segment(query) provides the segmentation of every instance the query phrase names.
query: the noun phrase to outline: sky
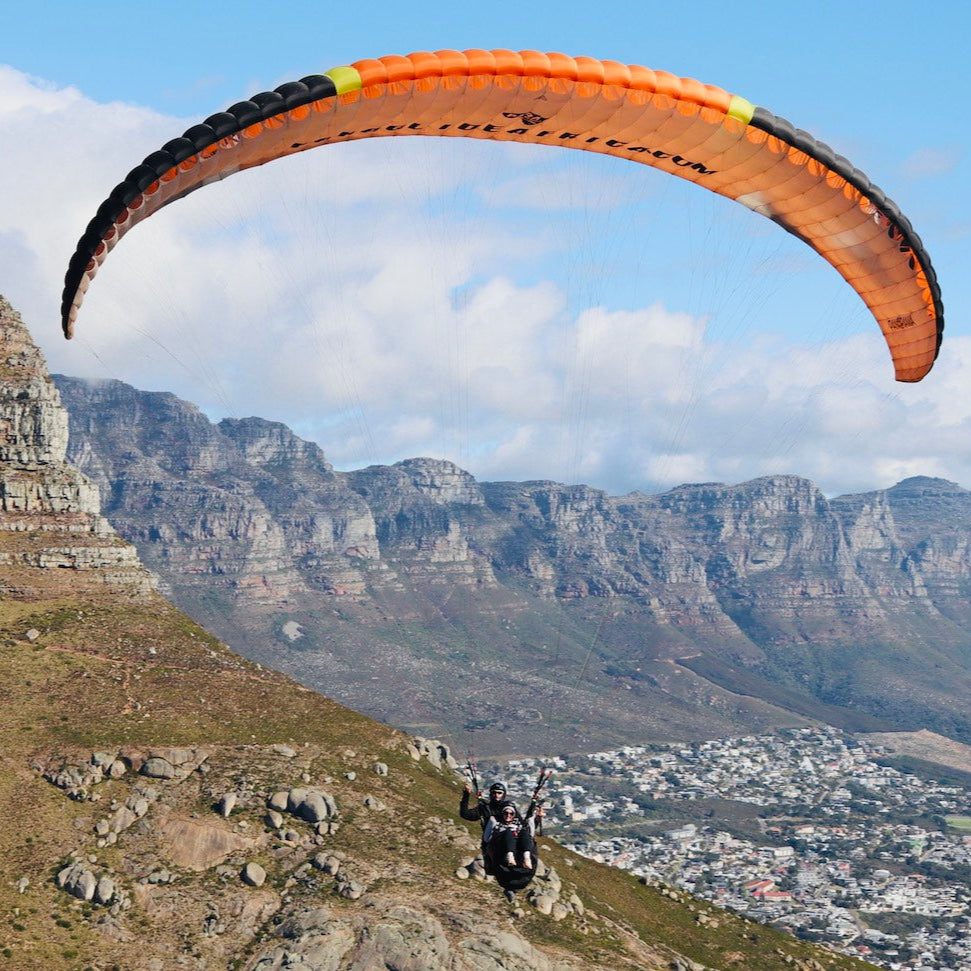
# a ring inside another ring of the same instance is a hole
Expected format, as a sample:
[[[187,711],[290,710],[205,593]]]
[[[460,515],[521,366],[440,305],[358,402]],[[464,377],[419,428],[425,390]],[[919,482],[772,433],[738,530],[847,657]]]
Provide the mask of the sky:
[[[342,470],[422,455],[453,460],[482,480],[541,479],[587,483],[617,494],[661,491],[686,481],[738,482],[775,472],[803,475],[830,495],[889,487],[909,475],[937,475],[971,488],[971,139],[965,119],[971,88],[965,55],[971,8],[955,0],[920,6],[894,0],[830,3],[503,2],[469,8],[420,2],[332,8],[298,0],[274,8],[249,2],[171,3],[153,10],[111,1],[83,6],[54,0],[5,10],[0,46],[0,291],[21,313],[54,372],[126,382],[144,390],[170,391],[197,404],[213,420],[254,415],[288,424]],[[145,155],[215,111],[280,83],[367,57],[445,48],[537,49],[641,64],[720,86],[795,123],[849,158],[902,207],[929,251],[942,289],[946,327],[942,356],[920,385],[896,384],[883,340],[864,305],[817,255],[763,218],[700,189],[640,166],[575,152],[447,139],[377,139],[307,152],[208,187],[156,214],[125,237],[92,283],[71,342],[60,336],[59,308],[64,271],[78,238],[102,199]]]

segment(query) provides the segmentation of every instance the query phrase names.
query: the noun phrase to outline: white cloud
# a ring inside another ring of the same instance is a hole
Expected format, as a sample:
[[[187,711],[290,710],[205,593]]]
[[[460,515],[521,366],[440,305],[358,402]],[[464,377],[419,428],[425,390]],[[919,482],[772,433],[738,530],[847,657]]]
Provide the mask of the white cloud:
[[[961,159],[961,151],[955,147],[943,147],[941,148],[925,148],[911,154],[904,162],[904,174],[910,178],[920,178],[940,176],[955,170]]]
[[[487,205],[521,209],[533,209],[550,211],[575,209],[583,207],[589,210],[606,210],[631,201],[631,182],[609,170],[617,167],[608,165],[597,179],[577,180],[570,167],[563,159],[563,154],[544,146],[537,146],[521,159],[517,158],[519,152],[506,153],[504,173],[494,175],[491,181],[479,191]],[[532,163],[526,171],[519,170],[525,163]]]
[[[545,154],[527,152],[505,167],[514,149],[448,140],[392,139],[317,151],[208,187],[140,224],[114,251],[91,288],[72,344],[61,341],[57,322],[61,281],[72,247],[101,199],[140,158],[189,124],[132,106],[97,104],[73,89],[59,89],[0,68],[0,179],[9,190],[0,218],[0,289],[22,312],[55,371],[123,380],[142,388],[173,390],[216,417],[256,415],[285,422],[319,442],[339,469],[426,453],[451,458],[482,478],[583,480],[616,492],[667,488],[685,480],[735,481],[777,471],[807,475],[831,493],[887,486],[906,474],[938,474],[971,485],[971,394],[965,377],[971,364],[971,339],[953,338],[929,381],[913,387],[893,386],[888,356],[875,327],[856,311],[845,314],[843,287],[815,310],[788,291],[815,287],[812,256],[767,223],[732,220],[724,207],[701,211],[652,201],[647,226],[636,224],[629,201],[654,192],[607,176],[607,191],[590,192],[590,169],[550,174]],[[802,343],[784,335],[787,314],[808,314],[817,330]],[[591,198],[608,222],[583,212],[572,225],[567,200]],[[698,249],[679,249],[681,236],[693,237]]]
[[[179,123],[146,110],[118,103],[103,106],[87,100],[74,88],[60,89],[5,66],[0,66],[0,129],[4,148],[0,156],[0,178],[5,186],[3,210],[0,214],[0,234],[19,234],[30,253],[22,253],[11,263],[4,263],[3,292],[32,318],[34,328],[55,322],[60,299],[60,282],[75,243],[98,204],[136,161],[159,145]]]

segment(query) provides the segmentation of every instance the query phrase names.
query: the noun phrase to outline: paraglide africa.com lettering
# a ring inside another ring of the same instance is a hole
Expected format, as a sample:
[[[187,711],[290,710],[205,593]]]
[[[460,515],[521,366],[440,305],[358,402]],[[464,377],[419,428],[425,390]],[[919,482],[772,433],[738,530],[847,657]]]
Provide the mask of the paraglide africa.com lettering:
[[[685,158],[680,155],[618,140],[574,132],[561,132],[533,127],[523,127],[509,128],[501,125],[474,123],[443,124],[430,128],[420,123],[415,122],[408,124],[396,124],[353,130],[343,130],[333,135],[327,135],[310,142],[295,142],[289,147],[295,151],[312,145],[376,135],[401,133],[434,135],[451,134],[473,135],[480,133],[485,135],[502,134],[514,136],[528,136],[532,141],[541,139],[551,142],[573,142],[575,147],[599,144],[617,152],[621,150],[637,155],[647,155],[660,160],[667,160],[678,167],[695,171],[702,175],[714,175],[718,171],[709,168],[702,163]]]

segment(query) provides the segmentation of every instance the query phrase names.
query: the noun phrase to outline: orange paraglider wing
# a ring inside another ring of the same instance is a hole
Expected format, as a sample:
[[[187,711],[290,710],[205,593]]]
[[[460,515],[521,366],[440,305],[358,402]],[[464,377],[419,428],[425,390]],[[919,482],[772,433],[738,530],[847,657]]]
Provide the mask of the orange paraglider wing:
[[[554,53],[470,50],[415,54],[360,61],[261,93],[205,120],[147,157],[109,194],[81,238],[66,274],[61,325],[69,338],[85,291],[107,254],[132,225],[201,186],[277,158],[324,145],[365,138],[410,135],[455,136],[562,146],[607,154],[649,165],[706,187],[772,219],[821,254],[865,301],[885,336],[899,381],[920,381],[934,364],[943,335],[943,309],[936,277],[922,243],[898,207],[861,172],[827,146],[765,110],[719,88],[647,68]]]

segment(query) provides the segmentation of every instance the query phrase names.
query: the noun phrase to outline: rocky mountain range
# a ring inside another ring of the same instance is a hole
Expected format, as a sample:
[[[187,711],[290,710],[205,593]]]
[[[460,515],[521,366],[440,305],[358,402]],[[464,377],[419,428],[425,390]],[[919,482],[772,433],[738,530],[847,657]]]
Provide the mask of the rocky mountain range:
[[[19,315],[0,297],[0,928],[0,964],[15,971],[86,968],[95,971],[194,969],[398,968],[402,971],[565,971],[582,968],[692,970],[739,967],[760,971],[849,971],[864,964],[720,911],[673,888],[654,887],[541,839],[541,867],[530,890],[508,902],[482,872],[477,828],[454,820],[461,783],[442,744],[408,736],[361,716],[273,671],[241,657],[162,598],[134,550],[100,514],[97,485],[65,461],[67,414]],[[314,516],[305,518],[318,475],[332,475],[317,453],[279,432],[276,447],[308,475],[292,487],[308,504],[291,503],[312,544]],[[246,502],[226,503],[220,523],[236,523],[241,550],[271,524],[256,515],[246,485],[237,485]],[[243,601],[262,602],[258,583],[233,588]],[[292,584],[307,583],[303,560],[294,567]],[[264,565],[284,555],[263,542]],[[254,435],[250,455],[266,456]],[[158,531],[181,530],[160,517]],[[206,506],[208,489],[194,494]]]
[[[614,497],[587,486],[540,482],[479,482],[451,462],[420,458],[348,472],[335,471],[317,445],[301,440],[284,425],[258,418],[211,421],[194,406],[168,394],[54,376],[71,418],[70,459],[101,488],[103,513],[136,549],[174,603],[246,656],[286,671],[298,680],[376,718],[486,752],[579,750],[611,742],[723,735],[818,720],[860,730],[928,728],[971,741],[971,493],[950,481],[917,477],[882,491],[828,499],[807,479],[782,474],[736,485],[688,484],[663,494]]]

